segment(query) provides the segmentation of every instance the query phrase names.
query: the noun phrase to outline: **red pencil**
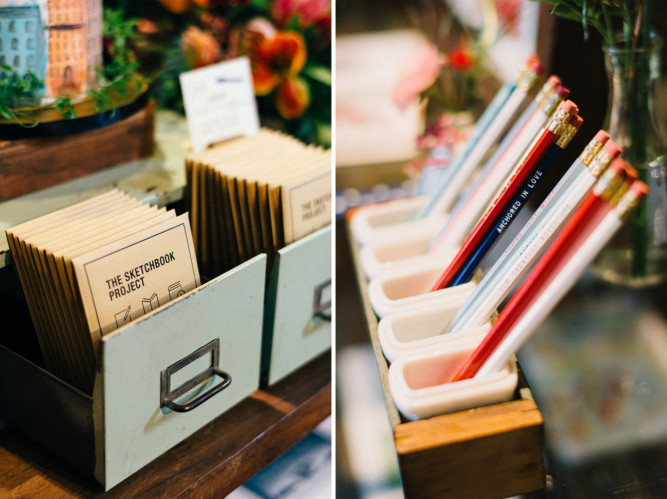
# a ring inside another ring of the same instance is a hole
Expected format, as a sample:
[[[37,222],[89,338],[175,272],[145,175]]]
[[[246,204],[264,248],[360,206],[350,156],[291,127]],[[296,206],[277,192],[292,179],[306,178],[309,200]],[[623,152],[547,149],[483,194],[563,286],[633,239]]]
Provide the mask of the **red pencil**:
[[[620,158],[615,160],[565,226],[537,263],[524,282],[502,311],[492,328],[451,381],[456,381],[474,377],[486,360],[504,339],[523,314],[527,310],[562,267],[577,250],[592,231],[612,208],[619,197],[626,192],[630,185],[637,177],[637,172]]]
[[[577,114],[578,108],[571,100],[561,103],[554,116],[511,177],[506,183],[503,189],[478,222],[466,239],[452,261],[433,287],[431,291],[435,291],[449,286],[454,278],[461,270],[465,264],[495,225],[498,219],[507,207],[506,205],[513,200],[528,178],[534,168],[549,149],[559,138],[569,120]]]

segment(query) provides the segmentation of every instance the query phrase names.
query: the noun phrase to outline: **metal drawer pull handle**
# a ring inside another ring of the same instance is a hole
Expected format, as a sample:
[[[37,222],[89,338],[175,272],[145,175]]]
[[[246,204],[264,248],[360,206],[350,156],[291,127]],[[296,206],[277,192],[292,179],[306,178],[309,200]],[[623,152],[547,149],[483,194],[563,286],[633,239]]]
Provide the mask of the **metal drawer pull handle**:
[[[219,361],[219,337],[194,352],[161,371],[160,376],[160,407],[166,407],[176,412],[188,412],[199,406],[230,385],[232,380],[230,375],[218,367]],[[209,367],[171,392],[171,376],[197,359],[211,353],[211,363]],[[222,382],[185,404],[180,404],[174,401],[204,381],[216,375],[222,378]]]
[[[314,291],[313,310],[313,316],[318,317],[324,320],[331,321],[331,298],[327,301],[323,303],[322,300],[323,293],[325,289],[330,288],[331,284],[331,279],[330,279],[316,286]]]

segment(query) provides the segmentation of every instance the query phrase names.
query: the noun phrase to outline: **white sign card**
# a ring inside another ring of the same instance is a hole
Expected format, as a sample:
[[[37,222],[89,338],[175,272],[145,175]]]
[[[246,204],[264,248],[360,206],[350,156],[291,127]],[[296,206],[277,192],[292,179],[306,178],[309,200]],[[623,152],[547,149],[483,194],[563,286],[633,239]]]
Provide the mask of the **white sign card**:
[[[259,120],[255,98],[249,59],[245,56],[179,74],[181,87],[191,141],[195,153],[203,151],[207,146],[233,137],[254,135],[259,129]]]

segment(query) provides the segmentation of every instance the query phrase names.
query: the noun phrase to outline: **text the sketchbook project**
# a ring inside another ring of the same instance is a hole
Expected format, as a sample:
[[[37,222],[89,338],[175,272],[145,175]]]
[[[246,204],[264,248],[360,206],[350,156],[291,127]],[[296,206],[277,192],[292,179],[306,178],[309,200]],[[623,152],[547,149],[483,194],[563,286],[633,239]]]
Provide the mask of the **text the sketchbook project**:
[[[88,393],[92,391],[100,339],[105,334],[125,325],[199,285],[199,274],[187,215],[176,216],[175,212],[144,205],[116,189],[93,198],[14,227],[6,231],[17,273],[23,287],[47,369],[62,379]]]
[[[202,273],[210,277],[217,275],[260,253],[267,253],[270,259],[277,250],[331,222],[331,154],[329,150],[303,144],[294,138],[276,131],[261,129],[257,134],[224,142],[188,158],[186,165],[186,197],[191,215],[193,236]]]

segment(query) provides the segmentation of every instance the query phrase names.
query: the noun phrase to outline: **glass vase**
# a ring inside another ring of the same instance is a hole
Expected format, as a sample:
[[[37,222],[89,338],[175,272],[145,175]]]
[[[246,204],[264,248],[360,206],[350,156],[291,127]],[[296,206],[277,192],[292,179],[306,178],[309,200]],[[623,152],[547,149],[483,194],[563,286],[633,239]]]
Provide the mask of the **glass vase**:
[[[631,49],[616,47],[603,48],[610,87],[608,105],[604,128],[623,150],[622,157],[638,171],[640,179],[650,187],[650,193],[634,211],[621,229],[593,263],[592,268],[593,273],[609,282],[636,287],[658,284],[667,278],[667,198],[665,152],[665,142],[656,100],[657,85],[660,75],[660,61],[661,39],[653,36],[648,47]]]

